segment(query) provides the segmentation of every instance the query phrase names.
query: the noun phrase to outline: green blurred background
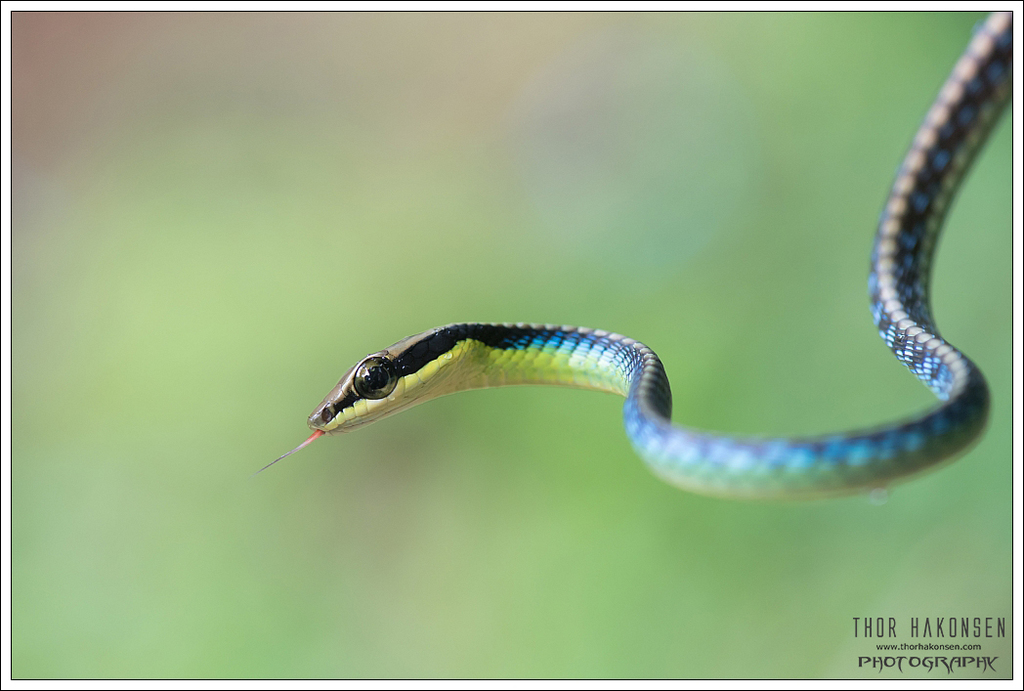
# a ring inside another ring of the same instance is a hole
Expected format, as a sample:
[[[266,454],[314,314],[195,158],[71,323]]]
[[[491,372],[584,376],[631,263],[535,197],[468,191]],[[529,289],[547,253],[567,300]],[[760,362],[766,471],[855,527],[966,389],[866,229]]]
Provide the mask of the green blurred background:
[[[961,461],[896,488],[882,505],[863,496],[802,503],[726,502],[685,493],[656,480],[629,448],[615,397],[573,390],[529,388],[471,392],[430,403],[351,435],[325,439],[253,479],[250,474],[306,437],[305,417],[357,358],[413,333],[454,321],[534,321],[603,327],[645,341],[660,353],[675,387],[675,420],[704,428],[748,434],[813,434],[882,423],[931,406],[930,394],[894,360],[871,325],[865,283],[874,226],[896,169],[920,121],[982,14],[53,14],[15,13],[13,27],[12,660],[14,677],[880,676],[856,664],[877,642],[853,637],[853,617],[896,617],[905,643],[910,617],[1005,617],[1011,633],[1011,126],[1006,116],[980,158],[953,210],[937,261],[933,307],[944,334],[979,362],[993,387],[993,413],[987,436]],[[1010,639],[981,639],[981,655],[998,656],[995,677],[1010,675]]]

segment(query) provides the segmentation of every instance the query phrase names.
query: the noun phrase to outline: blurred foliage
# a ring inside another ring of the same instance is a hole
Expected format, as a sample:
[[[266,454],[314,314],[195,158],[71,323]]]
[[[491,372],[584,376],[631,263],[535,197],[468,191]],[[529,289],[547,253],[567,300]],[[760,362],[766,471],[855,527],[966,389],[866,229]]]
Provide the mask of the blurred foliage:
[[[906,145],[981,14],[50,14],[16,13],[13,22],[13,674],[17,677],[878,676],[855,665],[874,645],[852,635],[852,617],[1011,616],[1011,298],[1009,117],[999,125],[956,204],[938,256],[933,303],[944,334],[978,361],[993,387],[993,415],[987,437],[962,461],[896,488],[881,506],[863,496],[802,503],[731,502],[686,494],[656,480],[630,450],[613,397],[570,390],[531,388],[472,392],[430,403],[349,436],[325,439],[252,480],[249,474],[305,437],[304,417],[356,359],[417,331],[455,321],[530,321],[585,325],[627,333],[658,350],[674,383],[676,421],[734,433],[817,433],[884,423],[932,405],[929,394],[890,355],[870,325],[865,284],[874,224]],[[1010,674],[1009,638],[980,641],[1002,677]]]

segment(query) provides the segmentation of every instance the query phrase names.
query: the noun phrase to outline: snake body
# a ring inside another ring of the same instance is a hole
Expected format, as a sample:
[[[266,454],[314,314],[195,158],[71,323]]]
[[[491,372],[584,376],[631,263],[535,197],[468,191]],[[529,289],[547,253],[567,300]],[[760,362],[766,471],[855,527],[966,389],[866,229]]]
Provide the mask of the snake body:
[[[671,424],[672,394],[663,364],[651,348],[631,338],[600,330],[555,325],[462,323],[449,325],[412,336],[369,356],[350,369],[307,420],[314,434],[295,450],[324,434],[346,432],[440,395],[470,389],[521,384],[563,385],[612,392],[625,396],[624,423],[631,444],[656,474],[672,484],[700,493],[733,498],[808,498],[882,487],[960,454],[981,435],[990,409],[986,380],[972,361],[941,337],[931,315],[928,290],[932,257],[943,219],[961,180],[1008,99],[1011,89],[1012,23],[1009,13],[993,14],[979,28],[931,107],[898,173],[881,217],[871,259],[869,286],[873,319],[888,348],[940,399],[938,406],[913,418],[880,428],[805,438],[736,438]]]

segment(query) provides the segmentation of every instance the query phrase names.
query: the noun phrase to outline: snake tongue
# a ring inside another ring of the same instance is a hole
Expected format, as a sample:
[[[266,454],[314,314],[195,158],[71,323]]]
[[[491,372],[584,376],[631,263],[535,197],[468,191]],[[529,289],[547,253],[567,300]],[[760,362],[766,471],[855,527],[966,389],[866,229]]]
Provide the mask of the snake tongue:
[[[302,449],[321,436],[325,434],[323,430],[316,430],[303,442],[288,452],[284,454],[265,466],[252,475],[254,476],[265,470],[274,464],[288,456]]]

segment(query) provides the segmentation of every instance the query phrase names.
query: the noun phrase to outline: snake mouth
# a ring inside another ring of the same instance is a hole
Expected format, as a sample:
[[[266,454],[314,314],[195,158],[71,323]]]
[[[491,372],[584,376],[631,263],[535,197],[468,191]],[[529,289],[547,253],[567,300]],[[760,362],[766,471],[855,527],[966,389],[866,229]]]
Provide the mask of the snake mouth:
[[[333,435],[345,432],[352,426],[342,413],[342,404],[331,402],[331,399],[327,399],[317,407],[307,419],[307,424],[310,429],[328,435]]]

